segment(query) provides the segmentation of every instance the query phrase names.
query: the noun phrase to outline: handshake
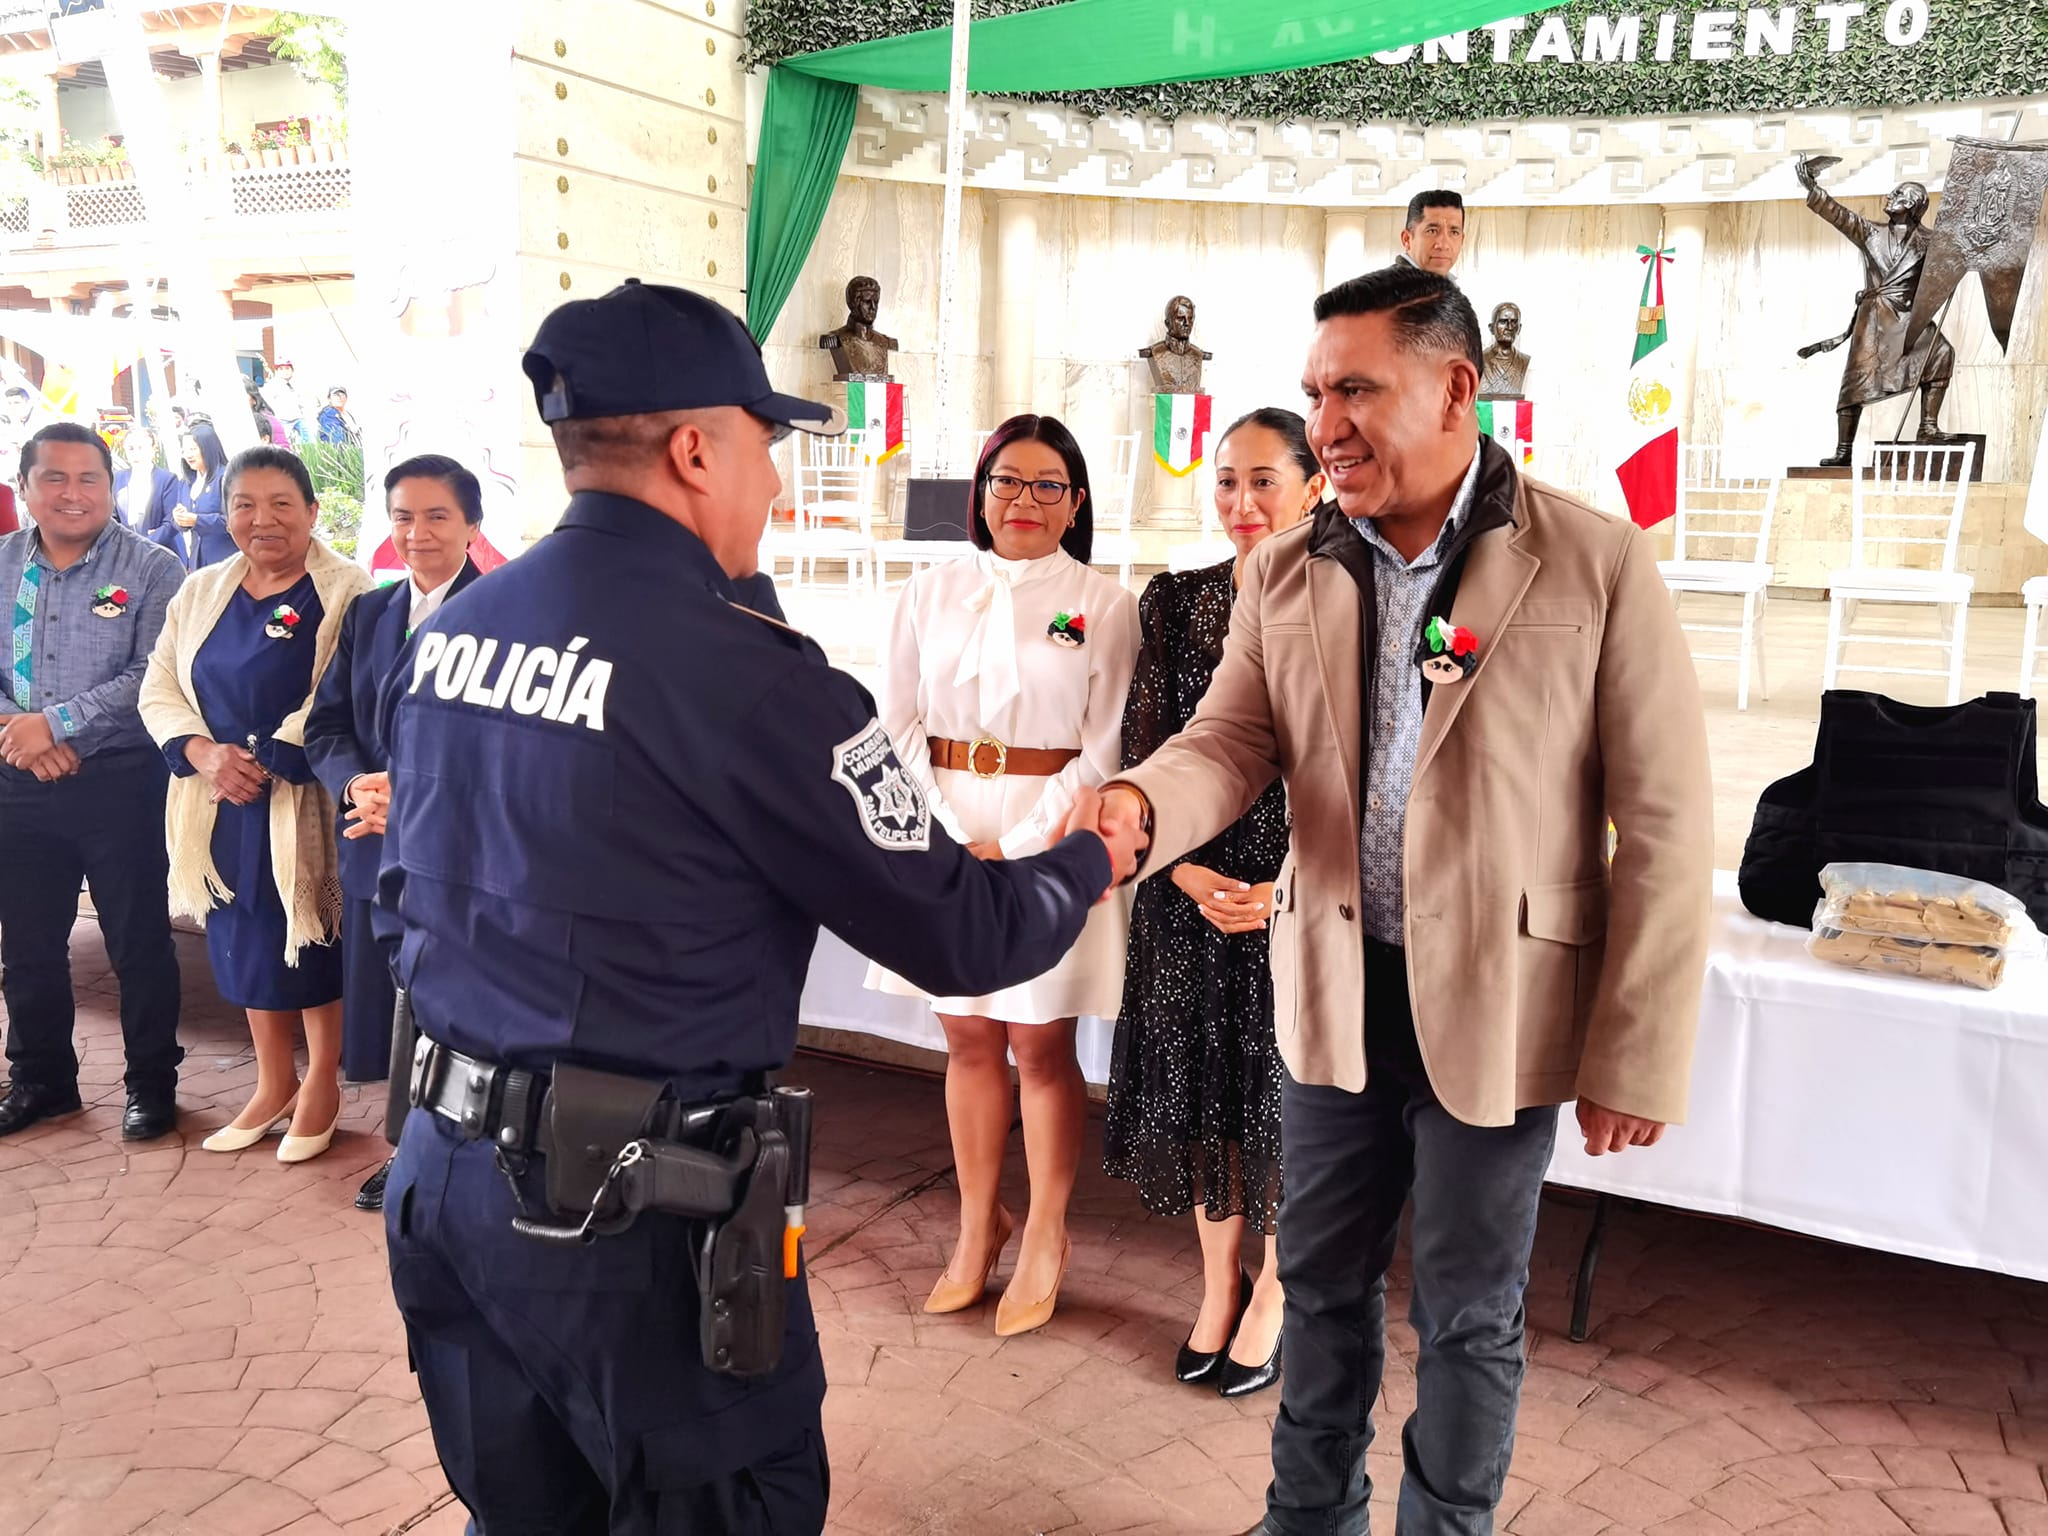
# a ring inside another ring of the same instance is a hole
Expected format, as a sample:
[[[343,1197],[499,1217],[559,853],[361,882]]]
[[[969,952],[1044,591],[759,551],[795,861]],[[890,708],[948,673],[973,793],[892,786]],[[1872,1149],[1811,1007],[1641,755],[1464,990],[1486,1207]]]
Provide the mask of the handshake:
[[[1080,832],[1094,833],[1104,843],[1112,864],[1112,883],[1101,899],[1107,900],[1111,891],[1136,875],[1141,855],[1149,845],[1149,809],[1143,797],[1135,789],[1113,784],[1101,792],[1082,785],[1063,828],[1061,838]]]

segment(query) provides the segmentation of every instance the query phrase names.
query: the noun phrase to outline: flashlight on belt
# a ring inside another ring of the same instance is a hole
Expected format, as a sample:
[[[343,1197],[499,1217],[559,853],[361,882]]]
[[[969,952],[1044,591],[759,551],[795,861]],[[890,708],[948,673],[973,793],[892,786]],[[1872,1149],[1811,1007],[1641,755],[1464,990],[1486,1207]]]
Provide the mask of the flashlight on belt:
[[[799,1246],[805,1231],[812,1129],[813,1098],[810,1088],[779,1086],[775,1090],[775,1122],[786,1138],[790,1154],[785,1193],[785,1227],[783,1237],[783,1262],[785,1279],[795,1279],[799,1269]]]

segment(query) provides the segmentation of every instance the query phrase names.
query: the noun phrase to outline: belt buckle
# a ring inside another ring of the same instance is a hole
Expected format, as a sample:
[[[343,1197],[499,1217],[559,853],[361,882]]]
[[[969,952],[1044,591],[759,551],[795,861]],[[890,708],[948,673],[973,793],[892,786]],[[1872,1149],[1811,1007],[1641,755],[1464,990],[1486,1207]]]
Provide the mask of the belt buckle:
[[[418,1108],[429,1098],[431,1087],[429,1080],[429,1064],[435,1054],[436,1043],[429,1037],[422,1033],[415,1042],[408,1092],[409,1107]]]
[[[989,780],[1004,775],[1007,765],[1007,746],[993,737],[983,736],[970,741],[967,767],[978,779]],[[993,748],[996,754],[996,764],[992,770],[984,772],[976,761],[983,746]]]

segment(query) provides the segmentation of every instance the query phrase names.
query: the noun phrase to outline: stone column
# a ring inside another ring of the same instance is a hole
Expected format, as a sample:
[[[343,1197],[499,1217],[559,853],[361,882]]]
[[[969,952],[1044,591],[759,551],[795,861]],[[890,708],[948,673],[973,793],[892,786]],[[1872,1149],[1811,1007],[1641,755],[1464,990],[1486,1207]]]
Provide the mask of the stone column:
[[[1366,217],[1363,213],[1331,211],[1326,216],[1326,228],[1323,278],[1325,289],[1368,271],[1370,264],[1366,255]]]
[[[1004,193],[997,198],[997,314],[995,348],[993,420],[998,421],[1033,410],[1033,378],[1035,359],[1035,311],[1039,225],[1039,197],[1029,193]]]
[[[199,53],[202,105],[200,117],[201,140],[195,158],[214,162],[220,159],[224,130],[220,51]]]

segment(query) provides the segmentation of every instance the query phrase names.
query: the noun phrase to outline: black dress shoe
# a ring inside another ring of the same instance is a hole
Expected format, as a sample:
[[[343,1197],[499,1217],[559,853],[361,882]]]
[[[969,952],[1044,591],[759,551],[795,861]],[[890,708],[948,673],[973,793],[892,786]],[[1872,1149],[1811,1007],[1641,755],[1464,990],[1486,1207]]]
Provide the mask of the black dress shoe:
[[[1221,1366],[1218,1378],[1218,1390],[1221,1397],[1232,1398],[1246,1396],[1270,1387],[1278,1381],[1281,1373],[1281,1342],[1276,1339],[1272,1354],[1265,1363],[1255,1366],[1246,1366],[1226,1357]]]
[[[388,1160],[365,1181],[354,1200],[355,1208],[366,1211],[379,1211],[383,1210],[385,1189],[391,1165]]]
[[[177,1111],[174,1090],[147,1089],[129,1091],[122,1121],[121,1133],[124,1140],[136,1141],[151,1140],[170,1134],[176,1125]]]
[[[1205,1382],[1214,1376],[1228,1349],[1228,1339],[1234,1337],[1249,1305],[1252,1289],[1250,1277],[1241,1270],[1239,1278],[1240,1293],[1236,1316],[1233,1320],[1223,1349],[1212,1352],[1194,1351],[1185,1341],[1177,1353],[1175,1371],[1176,1379],[1182,1383],[1195,1384]]]
[[[79,1111],[82,1105],[75,1086],[60,1090],[15,1081],[0,1104],[0,1137],[23,1130],[42,1120]]]

